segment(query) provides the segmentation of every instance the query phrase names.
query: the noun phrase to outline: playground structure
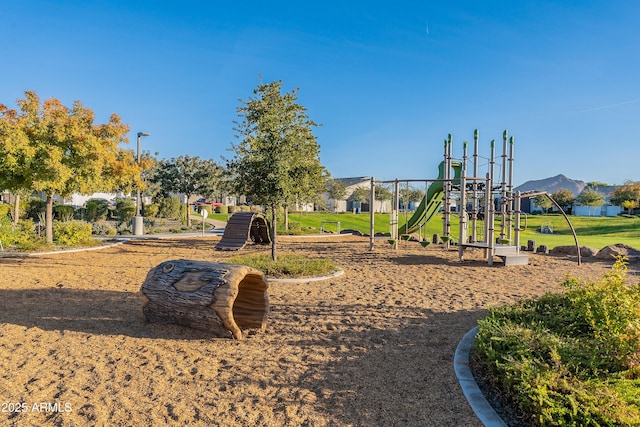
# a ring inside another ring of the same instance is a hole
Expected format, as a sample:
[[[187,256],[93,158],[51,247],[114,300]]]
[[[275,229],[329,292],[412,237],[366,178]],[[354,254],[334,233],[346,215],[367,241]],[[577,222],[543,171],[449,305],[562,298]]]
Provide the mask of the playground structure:
[[[225,230],[222,238],[215,247],[216,250],[240,250],[250,241],[257,244],[270,244],[271,240],[268,220],[261,214],[253,212],[241,212],[233,214],[225,226]]]
[[[474,133],[473,155],[469,158],[467,141],[463,142],[462,159],[454,159],[452,155],[452,138],[450,134],[444,142],[444,160],[440,163],[438,179],[428,180],[407,180],[377,181],[371,177],[371,201],[375,199],[375,183],[393,184],[394,199],[390,222],[390,242],[397,250],[399,237],[407,239],[418,230],[426,248],[428,240],[422,234],[422,229],[435,215],[442,208],[443,229],[441,238],[448,249],[456,240],[451,231],[451,220],[453,215],[457,214],[459,222],[459,233],[457,237],[459,259],[463,261],[465,250],[469,248],[479,248],[484,250],[488,264],[493,265],[494,256],[500,257],[506,265],[528,265],[528,255],[520,253],[520,202],[522,197],[532,197],[528,194],[513,193],[514,136],[509,137],[506,129],[503,134],[501,161],[496,175],[496,140],[491,140],[489,157],[481,157],[478,150],[479,142],[479,133],[477,129]],[[399,182],[426,182],[428,188],[423,199],[413,215],[402,225],[398,227],[399,199]],[[373,250],[375,242],[374,229],[374,216],[370,213],[370,249]],[[480,176],[480,166],[487,168],[485,176]],[[495,218],[499,218],[499,230],[494,230]],[[451,210],[451,205],[457,205],[456,213]]]

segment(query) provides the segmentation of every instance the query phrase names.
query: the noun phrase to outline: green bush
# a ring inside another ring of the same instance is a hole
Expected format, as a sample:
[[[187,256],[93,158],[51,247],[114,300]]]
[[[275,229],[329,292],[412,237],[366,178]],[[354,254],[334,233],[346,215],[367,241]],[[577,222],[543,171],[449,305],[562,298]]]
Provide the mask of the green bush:
[[[71,221],[74,218],[75,210],[73,206],[65,205],[54,205],[53,208],[54,219],[65,222]]]
[[[64,222],[58,221],[54,221],[53,226],[53,238],[56,243],[63,246],[71,246],[84,245],[93,243],[92,234],[92,227],[90,223],[75,220],[75,221]]]
[[[228,214],[229,212],[228,206],[222,205],[221,206],[217,206],[215,210],[215,213],[222,214]]]
[[[156,204],[146,204],[144,208],[144,216],[148,218],[154,218],[158,216],[159,210],[159,206]]]
[[[108,222],[96,222],[91,224],[92,234],[97,235],[116,235],[116,227],[112,224]]]
[[[135,201],[130,198],[120,198],[116,200],[116,211],[117,219],[119,223],[130,223],[135,215],[136,211]]]
[[[86,211],[85,212],[85,219],[90,222],[101,221],[107,219],[109,209],[107,200],[97,199],[89,199],[85,204]]]
[[[0,240],[5,248],[10,247],[16,247],[20,249],[26,249],[38,246],[37,245],[37,237],[33,220],[20,220],[17,226],[13,224],[11,218],[5,215],[0,215]]]
[[[232,214],[236,212],[240,210],[234,205],[229,205],[228,207],[227,205],[228,211],[229,212],[227,213]]]
[[[158,216],[162,218],[175,219],[180,218],[180,201],[178,197],[173,196],[171,197],[166,197],[159,200],[158,203],[159,209]]]
[[[46,201],[41,200],[36,198],[32,198],[25,202],[25,211],[27,219],[31,219],[35,221],[40,221],[40,218],[44,216],[46,208]]]
[[[10,216],[11,214],[11,205],[3,203],[0,203],[0,216]]]
[[[490,310],[488,316],[480,321],[474,356],[488,374],[489,382],[495,385],[498,395],[510,397],[512,405],[535,425],[640,425],[640,292],[640,286],[625,284],[626,265],[620,258],[610,271],[600,281],[584,282],[571,278],[564,283],[565,294],[547,294],[540,298]]]

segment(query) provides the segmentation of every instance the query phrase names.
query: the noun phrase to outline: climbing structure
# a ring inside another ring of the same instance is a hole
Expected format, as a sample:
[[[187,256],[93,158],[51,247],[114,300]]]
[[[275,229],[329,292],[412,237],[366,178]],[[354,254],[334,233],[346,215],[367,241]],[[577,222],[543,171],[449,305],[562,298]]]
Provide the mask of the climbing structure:
[[[220,241],[214,248],[218,250],[240,250],[249,242],[260,244],[270,244],[271,240],[269,232],[269,224],[266,218],[261,214],[253,212],[240,212],[232,215],[225,227],[224,235]]]

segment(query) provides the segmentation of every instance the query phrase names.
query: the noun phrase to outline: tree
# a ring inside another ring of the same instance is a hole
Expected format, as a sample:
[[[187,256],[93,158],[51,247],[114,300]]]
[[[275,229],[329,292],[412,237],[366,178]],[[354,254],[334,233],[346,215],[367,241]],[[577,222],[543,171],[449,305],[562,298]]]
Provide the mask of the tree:
[[[542,209],[544,213],[548,213],[548,209],[550,209],[553,205],[552,201],[545,195],[539,195],[534,197],[533,201],[535,206],[536,206]]]
[[[401,205],[406,206],[411,202],[416,202],[421,200],[424,196],[424,191],[418,189],[413,186],[408,187],[404,185],[399,185],[399,201]]]
[[[626,200],[620,204],[625,209],[627,209],[628,214],[631,214],[633,209],[637,208],[638,206],[638,202],[634,200]]]
[[[20,186],[35,191],[42,191],[46,195],[45,230],[47,242],[53,242],[53,197],[57,194],[65,198],[73,193],[89,194],[98,191],[110,191],[130,183],[140,184],[140,168],[135,162],[132,151],[122,149],[119,144],[128,142],[125,136],[129,129],[116,114],[112,114],[107,124],[94,124],[94,113],[76,100],[71,108],[65,107],[59,100],[52,98],[41,103],[39,98],[35,92],[27,91],[24,99],[16,101],[20,112],[15,112],[21,142],[26,138],[26,147],[20,158],[21,167],[16,170],[29,170],[29,174],[19,175]],[[3,106],[3,111],[9,110]]]
[[[575,200],[573,193],[570,189],[562,188],[552,194],[551,197],[555,200],[557,204],[565,210],[573,204]]]
[[[185,155],[177,158],[165,159],[161,160],[154,166],[153,173],[149,176],[149,180],[160,187],[166,196],[170,192],[185,194],[187,201],[194,195],[200,195],[204,197],[210,197],[217,192],[220,175],[220,167],[212,160],[204,160],[197,157],[192,157]],[[191,212],[187,206],[187,225],[191,227]]]
[[[297,103],[297,89],[283,94],[281,80],[265,84],[261,83],[253,90],[254,97],[246,101],[239,101],[243,104],[236,110],[241,121],[235,123],[236,137],[241,141],[237,144],[232,144],[233,158],[226,161],[231,185],[236,192],[253,198],[254,202],[271,211],[272,259],[276,261],[277,219],[277,209],[302,200],[311,200],[319,197],[324,190],[327,175],[325,168],[320,165],[319,148],[312,130],[317,124],[308,118],[306,108]]]
[[[0,104],[0,190],[8,190],[14,195],[15,199],[13,215],[13,221],[14,225],[18,225],[19,215],[19,207],[21,196],[26,196],[30,194],[32,183],[30,179],[31,175],[30,165],[35,152],[28,139],[24,131],[24,118],[20,116],[16,110],[10,109],[4,105]]]
[[[610,200],[612,204],[622,206],[625,201],[631,201],[636,203],[640,202],[640,182],[627,181],[623,185],[616,188],[613,192]]]
[[[374,195],[376,200],[381,201],[387,201],[392,199],[393,197],[393,193],[388,187],[380,185],[375,185],[374,188]],[[374,212],[374,206],[370,206],[370,210]]]
[[[333,178],[329,178],[326,183],[326,189],[330,199],[337,200],[343,200],[346,195],[346,187],[344,183]]]
[[[604,202],[604,196],[599,192],[591,188],[586,188],[576,197],[575,201],[581,205],[589,207],[589,215],[590,217],[591,207],[596,207],[602,205]]]

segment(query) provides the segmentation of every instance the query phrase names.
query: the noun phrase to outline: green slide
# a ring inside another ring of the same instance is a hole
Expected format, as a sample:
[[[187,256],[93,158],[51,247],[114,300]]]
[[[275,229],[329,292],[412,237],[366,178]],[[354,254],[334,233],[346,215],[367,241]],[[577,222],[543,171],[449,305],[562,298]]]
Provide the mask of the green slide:
[[[417,232],[421,226],[429,222],[438,211],[442,205],[443,189],[443,181],[435,181],[429,187],[427,193],[412,216],[408,219],[406,224],[399,226],[398,230],[399,234],[409,234]],[[462,166],[460,162],[452,162],[452,167],[454,171],[454,175],[453,179],[459,179],[461,174]],[[444,179],[444,161],[438,165],[439,173],[437,180]]]

